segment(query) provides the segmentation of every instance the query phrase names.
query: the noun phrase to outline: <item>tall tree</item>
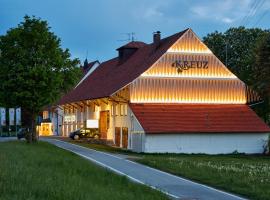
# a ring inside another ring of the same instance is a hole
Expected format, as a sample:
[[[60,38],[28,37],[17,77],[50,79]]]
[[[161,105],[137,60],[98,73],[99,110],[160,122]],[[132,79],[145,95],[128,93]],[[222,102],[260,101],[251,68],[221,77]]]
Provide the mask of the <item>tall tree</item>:
[[[260,74],[262,69],[256,69],[259,65],[259,57],[262,57],[259,52],[261,52],[260,48],[264,48],[262,44],[265,44],[266,40],[262,41],[268,34],[269,36],[269,30],[264,30],[257,28],[250,28],[239,27],[237,28],[231,28],[223,33],[217,31],[209,34],[205,37],[203,39],[206,44],[219,59],[225,64],[227,63],[227,67],[238,77],[242,80],[249,86],[259,92],[261,97],[264,99],[264,102],[253,107],[252,108],[256,111],[259,116],[269,123],[269,117],[270,111],[268,101],[269,96],[259,88],[259,85],[265,84],[268,81],[266,76],[270,76],[269,71],[264,73],[264,76],[259,76],[258,73]]]
[[[257,28],[251,28],[240,27],[236,28],[231,28],[223,33],[217,31],[209,34],[202,39],[206,44],[221,61],[225,64],[227,63],[227,67],[236,75],[242,80],[246,82],[248,85],[252,85],[254,80],[252,73],[252,69],[254,66],[255,55],[254,54],[254,49],[258,40],[260,40],[263,36],[269,32],[269,30],[264,30]]]
[[[47,22],[35,17],[24,16],[24,21],[15,28],[8,30],[6,34],[0,37],[0,78],[1,82],[0,87],[0,103],[7,107],[22,107],[25,116],[29,116],[24,125],[30,128],[34,140],[36,135],[35,130],[35,119],[44,106],[52,104],[65,92],[78,81],[81,72],[78,66],[79,62],[78,59],[72,59],[68,49],[62,49],[61,46],[60,39],[52,32],[51,32]]]
[[[265,120],[269,123],[270,123],[270,33],[268,33],[260,40],[258,41],[254,50],[255,60],[255,65],[253,69],[253,75],[255,80],[258,80],[254,82],[253,86],[260,94],[264,99],[263,105],[257,108],[257,110]]]

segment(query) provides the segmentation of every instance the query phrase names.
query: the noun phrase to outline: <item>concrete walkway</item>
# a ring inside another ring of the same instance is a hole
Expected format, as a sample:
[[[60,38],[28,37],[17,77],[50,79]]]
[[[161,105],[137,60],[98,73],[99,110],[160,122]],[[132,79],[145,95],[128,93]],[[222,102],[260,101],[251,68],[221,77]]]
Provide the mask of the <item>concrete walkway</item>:
[[[5,142],[15,140],[17,140],[17,137],[0,137],[0,142]]]
[[[147,185],[155,189],[159,190],[175,199],[196,200],[236,200],[245,199],[238,196],[225,192],[200,184],[184,179],[162,171],[158,170],[127,160],[125,157],[103,152],[97,151],[69,143],[54,139],[43,138],[42,140],[46,141],[59,147],[65,149],[74,153],[93,162],[114,172],[118,174],[126,176],[133,181],[143,184]]]

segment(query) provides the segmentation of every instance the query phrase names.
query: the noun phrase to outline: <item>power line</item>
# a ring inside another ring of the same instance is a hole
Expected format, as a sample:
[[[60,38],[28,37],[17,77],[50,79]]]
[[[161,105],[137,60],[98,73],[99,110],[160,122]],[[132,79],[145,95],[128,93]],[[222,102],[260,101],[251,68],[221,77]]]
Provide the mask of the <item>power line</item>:
[[[266,0],[262,0],[260,3],[259,2],[252,15],[253,16],[255,16],[258,10],[264,5],[265,1]],[[252,20],[248,21],[249,22],[245,25],[248,25],[251,21]]]
[[[266,10],[256,22],[253,26],[253,27],[257,26],[260,21],[268,14],[268,10]]]
[[[254,18],[251,18],[256,15],[257,11],[260,10],[263,5],[264,5],[265,1],[266,0],[255,0],[257,1],[253,1],[255,2],[252,4],[250,9],[246,16],[244,17],[240,24],[240,25],[243,24],[243,26],[248,26]]]
[[[250,10],[249,11],[243,18],[240,23],[240,25],[245,23],[251,14],[253,10],[257,5],[257,4],[259,1],[260,0],[256,0],[256,2],[255,0],[251,6],[250,5]]]

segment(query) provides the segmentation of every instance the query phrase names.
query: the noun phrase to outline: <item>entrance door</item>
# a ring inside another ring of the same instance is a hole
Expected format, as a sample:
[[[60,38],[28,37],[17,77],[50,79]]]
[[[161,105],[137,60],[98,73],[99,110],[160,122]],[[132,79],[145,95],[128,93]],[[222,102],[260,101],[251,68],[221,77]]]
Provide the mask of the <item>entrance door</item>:
[[[127,127],[123,127],[122,130],[122,146],[123,148],[127,148],[128,146],[128,128]]]
[[[51,123],[41,123],[41,135],[43,136],[47,136],[51,135],[51,131],[52,133],[51,128]]]
[[[100,128],[101,138],[103,139],[107,139],[108,122],[108,111],[101,111],[100,114]]]
[[[120,129],[121,131],[120,127],[116,127],[115,130],[115,145],[119,147],[120,147]]]

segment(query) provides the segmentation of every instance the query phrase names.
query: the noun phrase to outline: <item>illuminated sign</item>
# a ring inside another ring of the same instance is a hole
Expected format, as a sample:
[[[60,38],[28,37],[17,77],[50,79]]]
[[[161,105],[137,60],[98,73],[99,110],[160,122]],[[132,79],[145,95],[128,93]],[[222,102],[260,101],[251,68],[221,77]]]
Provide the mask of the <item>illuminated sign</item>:
[[[176,68],[178,73],[180,73],[184,71],[184,70],[193,69],[191,68],[204,69],[208,69],[208,61],[193,61],[181,60],[178,60],[174,61],[171,65],[171,66]]]
[[[86,128],[99,128],[99,120],[87,120],[86,123]]]
[[[64,121],[67,122],[75,122],[76,117],[74,116],[76,115],[68,115],[64,116]]]

